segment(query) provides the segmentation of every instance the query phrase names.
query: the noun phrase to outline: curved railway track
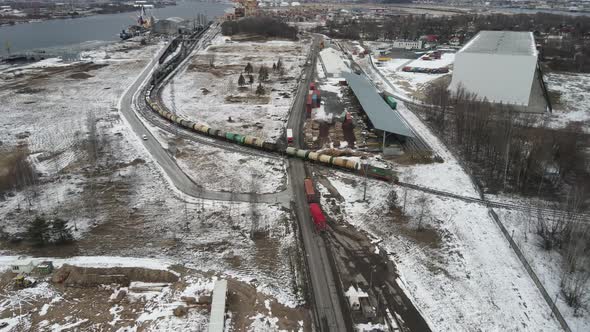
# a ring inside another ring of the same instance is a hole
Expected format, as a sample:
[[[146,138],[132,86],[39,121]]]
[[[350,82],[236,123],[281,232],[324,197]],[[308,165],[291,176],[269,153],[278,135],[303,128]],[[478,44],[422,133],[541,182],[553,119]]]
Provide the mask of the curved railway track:
[[[192,131],[177,125],[163,118],[152,110],[147,104],[144,98],[139,98],[135,100],[136,108],[150,124],[178,137],[194,142],[238,153],[246,154],[257,157],[276,159],[282,159],[278,153],[269,152],[246,147],[196,134]],[[216,26],[211,28],[203,33],[202,39],[191,39],[192,43],[189,44],[186,58],[180,62],[180,63],[163,81],[159,82],[152,92],[158,104],[161,108],[173,113],[165,104],[162,99],[161,94],[166,84],[172,80],[176,74],[184,70],[190,61],[191,54],[205,44],[211,41],[221,30]],[[147,86],[143,87],[141,95],[144,96],[147,91]]]

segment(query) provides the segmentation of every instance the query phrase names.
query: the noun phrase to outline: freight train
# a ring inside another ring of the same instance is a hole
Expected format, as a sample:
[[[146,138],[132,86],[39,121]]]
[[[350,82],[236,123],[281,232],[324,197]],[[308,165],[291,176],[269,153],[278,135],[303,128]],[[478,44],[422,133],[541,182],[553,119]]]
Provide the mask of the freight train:
[[[169,121],[174,123],[180,126],[200,134],[255,148],[273,152],[284,153],[291,156],[360,173],[364,175],[377,178],[391,182],[397,182],[397,177],[394,171],[365,164],[349,159],[322,154],[313,151],[298,149],[292,147],[288,147],[284,150],[274,142],[268,142],[261,138],[253,136],[223,131],[223,130],[212,128],[206,125],[191,121],[174,114],[158,104],[152,94],[157,94],[158,86],[176,67],[185,57],[189,53],[187,51],[189,47],[188,42],[182,41],[180,45],[183,49],[178,52],[168,61],[163,66],[156,69],[152,75],[150,83],[145,93],[145,99],[146,103],[150,109]]]
[[[159,60],[159,64],[163,63],[167,57],[175,51],[182,40],[182,36],[179,36],[174,39],[171,42],[163,53],[160,57]]]

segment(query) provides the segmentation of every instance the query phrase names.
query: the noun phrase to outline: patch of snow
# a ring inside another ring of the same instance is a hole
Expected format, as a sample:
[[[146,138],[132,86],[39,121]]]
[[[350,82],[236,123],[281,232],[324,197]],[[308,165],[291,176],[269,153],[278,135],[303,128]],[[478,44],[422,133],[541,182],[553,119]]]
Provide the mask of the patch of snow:
[[[554,104],[554,110],[549,119],[548,125],[554,128],[563,128],[573,122],[581,122],[586,133],[590,133],[590,91],[588,88],[590,85],[590,74],[574,73],[550,73],[545,76],[548,90],[552,90],[560,93],[559,104],[556,109]]]
[[[355,331],[362,332],[367,332],[384,331],[388,331],[388,327],[384,324],[370,323],[365,323],[363,324],[356,324],[355,327]]]
[[[329,76],[336,77],[342,77],[342,74],[350,72],[350,69],[348,65],[348,61],[342,52],[328,46],[319,53],[323,63]]]
[[[43,315],[47,314],[48,309],[50,308],[50,304],[46,304],[48,303],[44,304],[39,312],[39,316],[45,316]]]

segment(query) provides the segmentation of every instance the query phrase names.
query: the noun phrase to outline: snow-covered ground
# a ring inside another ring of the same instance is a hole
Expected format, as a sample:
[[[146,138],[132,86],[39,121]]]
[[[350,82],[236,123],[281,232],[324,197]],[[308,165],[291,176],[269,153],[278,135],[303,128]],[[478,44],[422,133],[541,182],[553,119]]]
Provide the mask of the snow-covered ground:
[[[309,50],[305,45],[309,41],[298,41],[236,42],[226,43],[224,38],[218,35],[207,49],[196,52],[186,68],[175,77],[164,89],[162,95],[165,104],[171,109],[176,109],[179,114],[191,120],[206,124],[211,127],[242,134],[261,137],[266,140],[275,141],[284,133],[284,128],[298,83],[302,68]],[[258,72],[261,64],[269,68],[270,81],[262,83],[267,92],[261,96],[254,95],[258,84]],[[242,89],[238,85],[238,79],[248,62],[255,68],[253,74],[255,81],[250,89],[247,74],[243,73],[247,83]],[[277,72],[273,72],[272,67],[280,59],[286,71],[284,77],[280,78]],[[209,66],[212,58],[215,67]]]
[[[588,302],[590,299],[590,294],[586,294],[582,301],[584,304],[575,316],[573,308],[568,305],[564,300],[563,293],[561,293],[560,283],[563,272],[564,258],[558,251],[547,251],[542,249],[540,245],[540,238],[536,233],[537,213],[533,210],[525,212],[523,211],[514,211],[503,209],[495,209],[498,215],[533,268],[546,289],[556,302],[559,309],[573,331],[590,331],[590,312],[588,309]]]
[[[12,111],[6,112],[0,121],[0,154],[22,149],[29,154],[28,160],[40,175],[37,196],[29,190],[16,192],[14,197],[0,203],[0,212],[5,222],[2,226],[8,233],[21,232],[26,228],[26,222],[16,222],[19,218],[31,219],[26,207],[32,197],[32,212],[52,214],[57,210],[68,214],[69,209],[78,210],[70,219],[70,224],[76,227],[75,236],[79,236],[107,219],[107,215],[96,216],[91,223],[89,209],[85,208],[88,182],[89,162],[96,156],[91,156],[88,133],[94,125],[96,129],[96,149],[106,149],[102,157],[103,166],[119,173],[111,174],[94,174],[97,181],[121,181],[127,175],[133,174],[134,167],[124,167],[140,157],[136,152],[124,149],[133,146],[134,137],[120,119],[116,107],[120,96],[162,44],[140,47],[139,43],[126,43],[107,46],[111,59],[99,56],[105,51],[94,51],[93,62],[87,60],[71,63],[64,63],[56,59],[49,59],[42,62],[21,67],[11,67],[0,73],[0,97],[3,101],[3,106]],[[112,197],[105,197],[103,203],[108,204]]]
[[[549,308],[499,230],[483,206],[431,195],[424,195],[420,192],[394,187],[378,181],[368,180],[367,201],[363,201],[363,180],[344,173],[337,173],[327,178],[346,201],[340,205],[344,221],[366,231],[380,243],[380,247],[391,255],[401,276],[401,285],[424,315],[433,331],[471,331],[475,330],[496,331],[559,331],[558,323],[553,319]],[[397,209],[404,209],[408,220],[404,221],[391,217],[387,201],[388,193],[393,190],[397,195]],[[418,232],[418,220],[423,206],[424,210],[422,225],[426,230]],[[326,197],[327,189],[319,185],[320,192]],[[326,204],[324,197],[321,203]]]
[[[556,128],[562,128],[573,122],[580,122],[587,133],[590,133],[590,74],[574,73],[562,73],[556,72],[545,75],[548,90],[558,92],[560,96],[558,105],[554,106],[554,111],[551,115],[549,125]]]
[[[350,72],[349,61],[343,53],[331,47],[327,47],[320,52],[321,61],[325,67],[326,74],[331,77],[342,77],[344,73]]]
[[[34,196],[30,190],[13,192],[0,201],[1,230],[6,237],[23,236],[34,215],[59,216],[75,229],[76,244],[71,246],[49,246],[42,249],[43,255],[75,255],[149,257],[174,260],[205,271],[232,276],[254,286],[258,291],[276,298],[284,305],[295,306],[303,301],[296,287],[297,242],[292,230],[292,215],[279,205],[241,203],[237,204],[199,200],[178,195],[169,185],[137,137],[125,124],[116,108],[120,97],[163,44],[132,48],[125,42],[119,51],[109,46],[108,53],[101,49],[85,54],[84,58],[95,61],[65,65],[57,61],[47,61],[41,66],[26,68],[10,68],[0,73],[1,96],[5,109],[10,109],[0,121],[0,155],[21,145],[28,147],[29,159],[41,176]],[[26,244],[14,245],[3,239],[0,243],[0,251],[3,255],[40,254]],[[96,124],[98,166],[95,170],[88,148],[88,134],[92,122]],[[230,167],[218,167],[216,175],[207,174],[208,181],[243,174]],[[266,161],[245,161],[247,167],[257,168]],[[261,172],[269,172],[274,168],[281,168],[281,163],[261,168]],[[230,154],[228,161],[241,162],[239,158]],[[280,184],[273,182],[266,190],[276,188]],[[286,117],[287,107],[282,111]]]
[[[171,133],[167,132],[148,124],[152,133],[158,140],[162,146],[172,152],[172,146],[174,146],[173,156],[180,168],[197,184],[210,191],[220,191],[240,193],[275,193],[285,190],[287,185],[286,164],[284,160],[279,158],[269,158],[238,152],[231,151],[201,143],[177,138]]]
[[[370,65],[369,61],[373,61],[378,70],[384,75],[395,88],[397,93],[405,96],[409,99],[416,97],[420,97],[420,92],[430,83],[442,77],[451,74],[433,74],[409,72],[401,71],[404,66],[428,68],[440,68],[452,65],[455,54],[451,53],[443,53],[441,59],[428,61],[419,59],[414,60],[410,59],[393,59],[389,61],[382,62],[378,62],[376,57],[371,56],[371,60],[367,58],[358,60],[359,64],[363,64]]]
[[[424,60],[424,56],[421,57],[407,64],[407,66],[413,67],[426,68],[440,68],[447,67],[453,64],[455,56],[455,53],[443,53],[440,59]]]
[[[227,151],[205,145],[192,144],[184,149],[182,156],[176,155],[176,159],[185,172],[198,183],[204,185],[207,190],[241,192],[272,193],[286,189],[286,167],[284,159],[274,159]],[[215,176],[224,173],[223,177]]]
[[[362,183],[354,187],[341,176],[329,178],[331,182],[346,199],[345,210],[346,221],[368,232],[383,241],[382,247],[392,255],[408,293],[425,315],[433,329],[442,331],[501,330],[524,330],[547,331],[559,330],[559,325],[551,316],[550,309],[497,226],[483,206],[394,187],[398,199],[396,204],[410,217],[408,222],[393,226],[378,214],[387,209],[384,200],[391,189],[378,182],[370,182],[370,204],[362,202]],[[474,197],[479,195],[468,175],[440,140],[430,132],[427,126],[402,104],[398,104],[398,111],[445,162],[425,165],[392,165],[400,174],[400,181]],[[366,60],[357,60],[376,85],[393,93],[391,88],[374,70]],[[422,219],[433,232],[425,231],[426,235],[416,231],[422,205],[426,209]]]

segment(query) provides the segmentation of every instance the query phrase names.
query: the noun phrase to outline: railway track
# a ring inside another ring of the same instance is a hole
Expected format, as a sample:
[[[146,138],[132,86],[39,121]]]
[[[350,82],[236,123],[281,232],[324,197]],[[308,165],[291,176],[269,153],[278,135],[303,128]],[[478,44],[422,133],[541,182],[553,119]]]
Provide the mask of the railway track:
[[[460,200],[471,203],[475,203],[483,205],[487,207],[495,208],[499,208],[525,212],[536,211],[549,217],[575,217],[578,222],[586,223],[590,223],[590,214],[586,213],[572,213],[558,209],[542,208],[495,201],[460,195],[444,191],[431,188],[403,182],[399,182],[398,185],[407,188],[439,196],[447,197]]]
[[[205,137],[169,121],[153,111],[146,103],[144,98],[137,98],[135,101],[137,109],[142,116],[146,120],[152,125],[178,137],[194,142],[218,148],[237,153],[250,155],[256,157],[268,158],[277,160],[282,158],[280,154],[236,145],[232,143]],[[173,113],[164,103],[161,96],[162,90],[171,79],[188,65],[192,53],[199,50],[202,46],[210,42],[220,31],[219,27],[215,27],[202,39],[191,39],[192,42],[188,49],[186,57],[180,63],[169,75],[154,88],[155,100],[159,107]],[[141,92],[144,96],[148,88],[146,86]]]
[[[152,111],[146,104],[144,98],[139,98],[136,102],[137,109],[144,119],[152,125],[163,130],[168,133],[180,138],[201,144],[207,145],[212,147],[221,148],[228,151],[259,157],[274,159],[282,159],[282,156],[277,153],[261,151],[251,148],[238,146],[232,143],[226,142],[219,140],[204,137],[196,133],[168,121]],[[160,107],[165,108],[164,104],[160,104]]]

